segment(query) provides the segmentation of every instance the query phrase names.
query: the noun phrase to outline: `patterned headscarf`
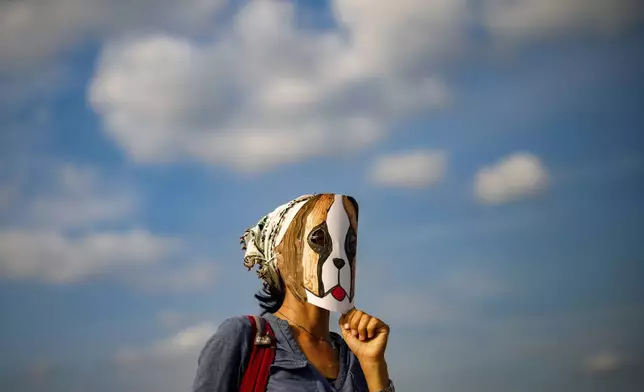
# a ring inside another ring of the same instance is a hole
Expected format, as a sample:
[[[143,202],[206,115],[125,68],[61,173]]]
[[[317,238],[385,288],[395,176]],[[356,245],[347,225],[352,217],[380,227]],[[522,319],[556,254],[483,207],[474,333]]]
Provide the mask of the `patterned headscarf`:
[[[242,248],[245,252],[244,261],[244,266],[251,270],[256,264],[260,267],[257,272],[258,276],[268,285],[279,288],[279,274],[276,263],[275,248],[280,242],[284,234],[295,216],[299,210],[313,195],[305,195],[280,206],[260,220],[257,225],[246,230],[241,238],[241,242]]]

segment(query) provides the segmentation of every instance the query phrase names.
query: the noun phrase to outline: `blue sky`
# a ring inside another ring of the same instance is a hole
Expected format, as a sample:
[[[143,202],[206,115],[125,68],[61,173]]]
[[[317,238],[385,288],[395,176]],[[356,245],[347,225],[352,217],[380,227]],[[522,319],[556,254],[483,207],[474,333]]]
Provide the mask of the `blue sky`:
[[[305,193],[334,192],[354,195],[361,206],[356,305],[392,324],[392,335],[387,355],[393,379],[402,391],[634,391],[643,388],[644,347],[640,332],[644,327],[643,261],[644,200],[641,103],[644,99],[642,6],[631,0],[409,1],[378,7],[371,2],[348,0],[317,3],[264,1],[226,3],[222,0],[103,1],[4,2],[0,9],[0,259],[0,390],[170,391],[190,388],[200,347],[224,318],[258,311],[253,296],[260,282],[243,268],[238,239],[243,230],[279,204]]]

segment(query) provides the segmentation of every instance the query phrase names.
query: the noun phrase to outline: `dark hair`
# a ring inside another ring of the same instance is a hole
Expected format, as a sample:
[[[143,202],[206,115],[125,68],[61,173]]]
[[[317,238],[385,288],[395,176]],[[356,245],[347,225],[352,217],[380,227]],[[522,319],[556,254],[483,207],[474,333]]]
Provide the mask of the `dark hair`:
[[[261,309],[261,314],[263,315],[267,313],[274,313],[279,310],[283,303],[285,297],[284,284],[281,277],[279,277],[279,289],[273,286],[266,283],[263,284],[263,288],[256,294],[255,293],[255,298],[259,301],[259,305]]]

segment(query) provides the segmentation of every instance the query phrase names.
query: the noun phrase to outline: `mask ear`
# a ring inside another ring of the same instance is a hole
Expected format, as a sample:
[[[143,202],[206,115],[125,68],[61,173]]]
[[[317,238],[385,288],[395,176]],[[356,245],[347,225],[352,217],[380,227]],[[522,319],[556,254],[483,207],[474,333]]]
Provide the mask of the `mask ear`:
[[[352,197],[351,196],[347,196],[348,201],[353,205],[355,212],[355,216],[357,221],[359,217],[359,209],[357,201]]]

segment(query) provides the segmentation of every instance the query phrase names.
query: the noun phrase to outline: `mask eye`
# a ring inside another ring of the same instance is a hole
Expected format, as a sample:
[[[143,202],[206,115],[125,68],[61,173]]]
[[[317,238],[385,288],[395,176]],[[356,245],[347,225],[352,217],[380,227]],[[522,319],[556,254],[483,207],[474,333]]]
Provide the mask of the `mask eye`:
[[[320,228],[315,230],[310,234],[309,239],[310,244],[317,248],[324,248],[326,245],[326,234],[324,230]]]

